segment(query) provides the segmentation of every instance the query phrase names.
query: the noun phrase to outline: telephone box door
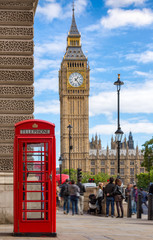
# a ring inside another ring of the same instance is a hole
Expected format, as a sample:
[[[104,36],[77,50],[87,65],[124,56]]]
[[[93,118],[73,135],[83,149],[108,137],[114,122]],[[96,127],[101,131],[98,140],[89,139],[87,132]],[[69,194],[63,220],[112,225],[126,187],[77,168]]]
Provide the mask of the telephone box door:
[[[18,216],[19,222],[18,224],[19,232],[23,233],[28,232],[45,233],[52,232],[52,216],[51,211],[53,203],[52,192],[52,168],[51,164],[52,152],[53,148],[52,139],[23,139],[19,139],[19,143],[18,145],[19,149],[18,153],[19,185],[19,197]]]

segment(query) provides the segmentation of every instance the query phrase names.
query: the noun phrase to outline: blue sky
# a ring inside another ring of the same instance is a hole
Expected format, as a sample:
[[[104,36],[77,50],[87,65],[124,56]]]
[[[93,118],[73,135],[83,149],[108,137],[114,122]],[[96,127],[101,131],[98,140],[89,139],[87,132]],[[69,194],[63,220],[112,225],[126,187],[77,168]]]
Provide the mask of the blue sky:
[[[96,133],[101,136],[102,142],[102,147],[110,146],[111,137],[117,129],[117,95],[116,88],[113,84],[117,79],[117,74],[121,73],[121,80],[124,84],[121,90],[121,127],[126,136],[132,131],[135,143],[141,148],[142,144],[153,136],[153,7],[152,0],[75,0],[75,15],[78,28],[81,33],[82,47],[84,54],[88,56],[89,64],[91,69],[90,74],[89,121],[89,128],[90,138]],[[66,40],[68,32],[70,28],[72,16],[72,0],[39,0],[39,4],[35,16],[35,35],[34,39],[35,45],[35,112],[34,114],[36,119],[43,119],[55,123],[56,127],[57,151],[57,159],[60,154],[60,110],[58,90],[58,71],[66,49]]]

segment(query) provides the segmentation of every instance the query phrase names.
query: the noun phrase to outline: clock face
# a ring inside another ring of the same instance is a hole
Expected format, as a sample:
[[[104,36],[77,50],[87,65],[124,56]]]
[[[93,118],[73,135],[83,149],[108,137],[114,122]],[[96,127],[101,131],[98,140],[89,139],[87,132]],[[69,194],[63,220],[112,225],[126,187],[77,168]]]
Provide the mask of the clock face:
[[[74,87],[78,87],[82,85],[83,81],[83,77],[80,73],[74,72],[76,73],[72,73],[69,77],[69,81],[70,85]]]

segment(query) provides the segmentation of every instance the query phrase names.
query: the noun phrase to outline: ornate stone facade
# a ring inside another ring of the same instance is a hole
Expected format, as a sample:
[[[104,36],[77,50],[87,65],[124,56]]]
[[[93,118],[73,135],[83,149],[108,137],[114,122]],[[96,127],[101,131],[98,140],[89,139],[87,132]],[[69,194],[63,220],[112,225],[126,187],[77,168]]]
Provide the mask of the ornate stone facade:
[[[33,118],[34,107],[34,103],[33,98],[34,94],[33,81],[34,83],[33,65],[34,67],[33,54],[34,47],[33,40],[33,33],[34,15],[38,0],[0,0],[0,171],[13,171],[13,151],[14,129],[14,124],[20,121]]]
[[[5,56],[1,57],[0,55],[0,68],[14,68],[12,69],[17,68],[15,69],[25,68],[29,69],[33,68],[33,57],[28,57],[30,56],[25,57],[21,56],[17,57],[11,56],[7,57]]]
[[[12,26],[11,25],[19,26],[17,25],[24,26],[22,25],[29,26],[33,25],[33,21],[34,15],[33,11],[11,11],[13,10],[9,11],[5,10],[6,11],[1,10],[0,13],[0,24],[8,25]]]
[[[28,85],[32,85],[34,81],[34,77],[33,70],[8,70],[4,69],[6,70],[0,70],[0,85],[3,84],[3,85],[6,84],[16,85],[17,84]]]
[[[31,114],[32,115],[28,114],[21,114],[23,115],[19,114],[21,115],[17,114],[13,115],[7,114],[1,114],[0,117],[0,124],[2,127],[7,126],[7,127],[9,126],[14,127],[14,124],[21,121],[31,119],[33,119],[33,115]]]
[[[29,86],[8,86],[4,85],[6,86],[1,86],[0,89],[0,97],[14,97],[14,96],[18,97],[22,97],[24,96],[26,98],[33,97],[34,93],[34,91],[33,87]]]
[[[10,40],[6,41],[6,40],[4,41],[0,40],[0,53],[5,54],[7,53],[12,54],[22,54],[20,55],[26,54],[24,55],[31,54],[32,56],[33,52],[33,41],[29,40],[26,41],[22,40],[18,41],[12,40],[14,41]]]
[[[111,141],[111,148],[110,150],[107,146],[107,149],[103,149],[99,147],[99,143],[100,139],[98,139],[96,135],[94,140],[94,136],[91,142],[90,143],[90,147],[94,143],[95,148],[90,149],[89,154],[89,160],[88,171],[94,173],[92,174],[97,174],[100,172],[104,173],[108,173],[110,175],[117,175],[118,163],[118,156],[117,145],[113,139]],[[128,143],[125,148],[124,146],[126,141],[125,140],[127,139],[124,139],[121,150],[120,151],[120,176],[124,184],[132,183],[136,182],[136,174],[144,173],[146,168],[140,166],[143,161],[144,159],[143,153],[136,146],[136,149],[129,149]]]
[[[4,37],[9,39],[10,38],[15,39],[13,38],[28,39],[32,39],[33,37],[33,27],[20,27],[16,26],[12,27],[11,26],[9,27],[5,26],[7,27],[0,26],[0,38],[4,38]]]

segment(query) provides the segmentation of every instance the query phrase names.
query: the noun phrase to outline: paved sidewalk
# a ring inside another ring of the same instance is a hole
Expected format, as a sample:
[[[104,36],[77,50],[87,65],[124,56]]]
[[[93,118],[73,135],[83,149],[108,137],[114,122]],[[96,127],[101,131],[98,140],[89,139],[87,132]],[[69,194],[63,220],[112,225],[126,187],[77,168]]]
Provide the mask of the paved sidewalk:
[[[132,217],[132,219],[126,219],[128,218],[121,219],[101,217],[92,215],[85,215],[81,216],[77,215],[71,216],[73,215],[64,215],[62,211],[57,212],[57,238],[50,238],[46,237],[44,238],[40,237],[35,238],[35,237],[31,238],[23,237],[15,237],[11,236],[13,229],[13,225],[0,225],[0,240],[8,239],[10,240],[14,239],[15,240],[31,239],[34,240],[39,239],[39,240],[43,239],[50,240],[48,239],[67,240],[124,240],[153,240],[153,221],[148,221],[146,216],[143,215],[143,219],[136,219],[136,217]]]

